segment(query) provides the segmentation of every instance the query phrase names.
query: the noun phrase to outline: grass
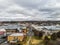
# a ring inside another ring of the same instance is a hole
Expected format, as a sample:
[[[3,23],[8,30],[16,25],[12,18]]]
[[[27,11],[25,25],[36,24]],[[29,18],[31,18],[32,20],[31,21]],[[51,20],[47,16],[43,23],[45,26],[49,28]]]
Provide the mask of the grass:
[[[23,45],[27,45],[27,41],[29,40],[29,36],[27,36],[25,42],[24,41]]]
[[[31,41],[31,45],[44,45],[44,42],[43,41],[45,36],[42,37],[42,39],[37,37],[38,36],[32,36]],[[23,45],[27,45],[27,41],[29,40],[29,36],[28,35],[24,44],[23,42]],[[50,36],[47,37],[50,38]]]
[[[43,40],[38,38],[38,37],[33,36],[31,40],[32,45],[37,45],[43,42]]]
[[[31,40],[31,44],[29,45],[37,45],[41,43],[42,43],[43,40],[42,39],[38,39],[38,37],[32,36]],[[29,36],[28,35],[25,43],[23,43],[23,45],[27,45],[27,41],[29,40]]]
[[[39,38],[35,36],[32,37],[31,41],[32,45],[44,45],[44,36],[45,38],[44,34],[42,38]],[[48,36],[49,39],[52,37]]]

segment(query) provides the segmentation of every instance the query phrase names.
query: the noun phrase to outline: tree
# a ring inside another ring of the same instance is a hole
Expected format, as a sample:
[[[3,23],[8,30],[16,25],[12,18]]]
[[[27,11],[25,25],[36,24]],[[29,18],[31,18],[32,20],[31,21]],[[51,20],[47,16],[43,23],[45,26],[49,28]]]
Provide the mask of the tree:
[[[57,33],[57,37],[60,38],[60,31],[58,32]]]
[[[43,34],[43,31],[40,31],[39,33],[39,37],[42,38]]]
[[[51,40],[56,40],[57,38],[57,34],[55,33],[54,32],[51,36]]]
[[[44,45],[48,45],[50,38],[49,40],[48,36],[45,36],[44,41]]]
[[[36,31],[36,33],[34,34],[36,38],[41,39],[43,35],[44,32],[42,31]]]

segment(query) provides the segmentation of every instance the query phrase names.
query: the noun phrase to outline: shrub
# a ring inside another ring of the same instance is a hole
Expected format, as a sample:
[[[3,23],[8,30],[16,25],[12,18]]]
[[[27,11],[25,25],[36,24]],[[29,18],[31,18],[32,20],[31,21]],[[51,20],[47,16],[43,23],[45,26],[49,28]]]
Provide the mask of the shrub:
[[[58,32],[57,33],[57,37],[60,38],[60,31]]]
[[[45,36],[44,41],[44,45],[48,45],[50,38],[49,40],[48,36]]]
[[[55,33],[54,32],[51,36],[51,40],[56,40],[57,38],[57,34]]]

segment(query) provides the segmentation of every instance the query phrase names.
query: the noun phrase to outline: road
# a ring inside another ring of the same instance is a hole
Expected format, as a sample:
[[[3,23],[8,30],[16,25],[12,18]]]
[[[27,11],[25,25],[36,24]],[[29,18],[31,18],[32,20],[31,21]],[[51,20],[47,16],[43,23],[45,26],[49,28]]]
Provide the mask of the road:
[[[6,39],[0,39],[0,44],[6,41]]]
[[[6,40],[5,42],[1,43],[1,45],[9,45]]]
[[[7,43],[8,44],[3,43],[0,45],[10,45]]]
[[[29,36],[29,40],[27,41],[27,45],[30,45],[31,39],[33,35],[34,37],[34,34],[32,30],[32,27],[30,25],[29,30],[27,34]]]
[[[28,41],[27,40],[27,45],[30,45],[31,37],[31,35]]]

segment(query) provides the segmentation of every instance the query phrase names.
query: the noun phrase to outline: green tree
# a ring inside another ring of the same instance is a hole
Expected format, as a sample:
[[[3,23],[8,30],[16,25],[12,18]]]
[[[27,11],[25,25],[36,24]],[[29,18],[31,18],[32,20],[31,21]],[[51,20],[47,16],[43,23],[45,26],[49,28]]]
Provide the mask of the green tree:
[[[57,33],[57,37],[60,38],[60,31],[58,32]]]
[[[56,40],[57,38],[57,34],[55,33],[54,32],[51,36],[51,40]]]
[[[44,33],[43,31],[39,31],[41,32],[37,32],[34,34],[37,39],[41,39]]]
[[[50,40],[47,35],[46,37],[45,35],[44,41],[44,45],[48,45],[48,44]]]

